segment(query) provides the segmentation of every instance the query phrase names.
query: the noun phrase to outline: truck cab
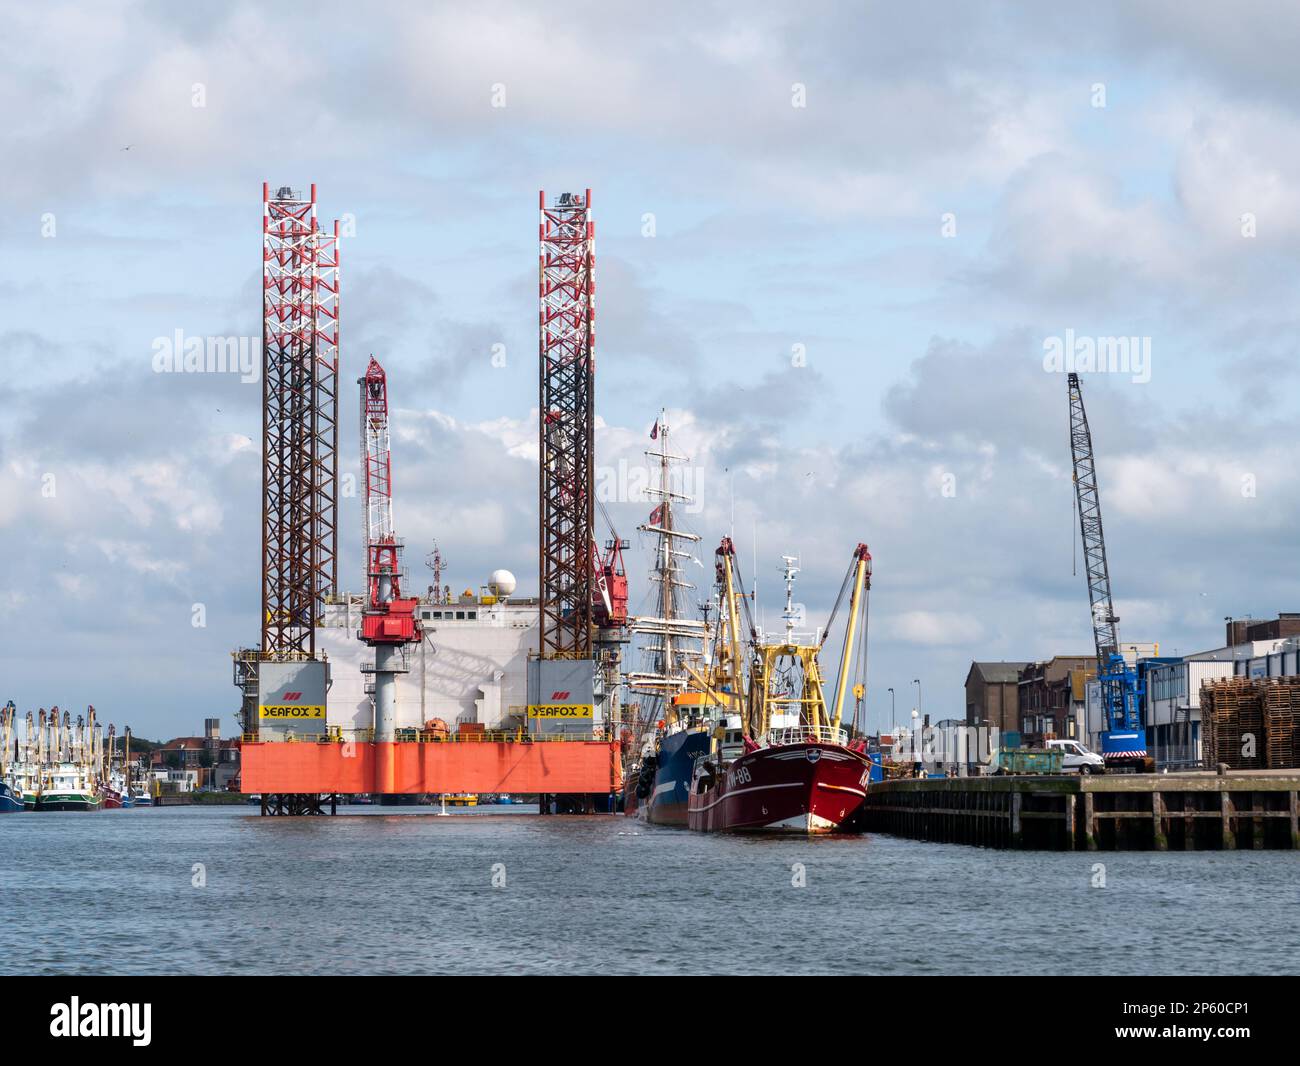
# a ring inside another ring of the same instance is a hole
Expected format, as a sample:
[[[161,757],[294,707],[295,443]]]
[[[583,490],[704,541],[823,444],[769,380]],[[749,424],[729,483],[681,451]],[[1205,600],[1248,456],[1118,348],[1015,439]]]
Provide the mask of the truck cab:
[[[1084,745],[1078,741],[1069,739],[1047,740],[1047,748],[1062,751],[1062,768],[1064,772],[1085,774],[1104,773],[1104,759],[1099,755],[1092,752]]]

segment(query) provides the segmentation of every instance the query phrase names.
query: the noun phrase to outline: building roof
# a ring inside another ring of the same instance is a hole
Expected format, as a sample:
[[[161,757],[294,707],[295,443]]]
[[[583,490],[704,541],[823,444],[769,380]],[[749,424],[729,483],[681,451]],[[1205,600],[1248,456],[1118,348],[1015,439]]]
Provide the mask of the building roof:
[[[992,662],[986,662],[974,661],[971,665],[968,681],[971,673],[978,671],[982,679],[987,683],[1013,683],[1018,682],[1020,673],[1029,663],[1023,661],[1013,662],[1002,661]]]
[[[1092,668],[1095,673],[1096,659],[1095,655],[1055,655],[1049,659],[1028,664],[1019,683],[1023,685],[1044,681],[1051,683],[1060,683],[1076,670]]]

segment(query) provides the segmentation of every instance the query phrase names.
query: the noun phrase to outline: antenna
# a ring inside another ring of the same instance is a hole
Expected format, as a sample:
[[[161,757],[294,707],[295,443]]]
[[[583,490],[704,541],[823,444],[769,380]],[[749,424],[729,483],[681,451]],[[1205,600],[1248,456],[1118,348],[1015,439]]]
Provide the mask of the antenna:
[[[783,555],[783,575],[786,588],[786,599],[785,608],[782,615],[785,622],[786,644],[793,644],[794,627],[797,614],[794,608],[793,599],[793,589],[795,576],[800,572],[798,556]]]
[[[438,543],[434,541],[433,549],[426,557],[426,565],[433,573],[433,584],[430,589],[430,599],[433,604],[441,604],[443,600],[443,575],[446,565],[446,560],[442,557]]]

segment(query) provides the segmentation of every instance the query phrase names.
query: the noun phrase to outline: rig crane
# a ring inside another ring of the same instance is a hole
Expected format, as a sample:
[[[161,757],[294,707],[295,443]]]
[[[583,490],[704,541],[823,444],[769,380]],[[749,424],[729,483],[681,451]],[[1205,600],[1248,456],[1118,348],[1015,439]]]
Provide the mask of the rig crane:
[[[414,612],[419,599],[402,595],[400,561],[402,543],[395,537],[393,525],[391,463],[386,375],[378,361],[372,355],[365,376],[359,380],[364,451],[364,505],[366,517],[366,595],[359,638],[375,650],[375,662],[372,668],[375,678],[374,741],[394,742],[396,717],[395,703],[396,675],[407,671],[404,647],[422,640],[422,631]]]
[[[629,547],[629,542],[619,536],[603,503],[597,500],[603,518],[611,536],[606,540],[604,554],[597,549],[593,530],[592,547],[593,589],[591,608],[594,624],[600,629],[627,627],[629,623],[628,606],[628,583],[622,552]]]
[[[1102,734],[1102,756],[1109,769],[1142,769],[1148,766],[1142,708],[1143,688],[1137,673],[1120,651],[1117,615],[1114,608],[1101,514],[1092,440],[1077,372],[1068,374],[1072,462],[1097,665],[1097,675],[1106,727]]]

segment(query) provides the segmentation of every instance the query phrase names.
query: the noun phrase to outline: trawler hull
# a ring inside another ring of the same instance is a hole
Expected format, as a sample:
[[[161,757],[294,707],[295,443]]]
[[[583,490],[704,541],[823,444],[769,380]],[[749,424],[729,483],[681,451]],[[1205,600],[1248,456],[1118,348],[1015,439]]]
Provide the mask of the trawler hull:
[[[36,797],[34,809],[38,811],[92,811],[101,809],[102,801],[100,796],[91,792],[60,792],[42,793]]]
[[[638,785],[635,810],[638,818],[651,824],[685,828],[688,824],[688,803],[693,768],[697,757],[709,752],[711,740],[707,732],[696,730],[668,734],[662,739],[653,768],[653,776],[646,774],[645,786]]]
[[[18,793],[7,785],[0,782],[0,813],[15,813],[24,811],[25,807],[22,795]]]
[[[688,824],[691,829],[704,832],[751,831],[820,834],[849,829],[847,824],[865,799],[871,764],[862,756],[836,743],[809,742],[760,748],[744,754],[711,775],[697,776],[689,799]]]

